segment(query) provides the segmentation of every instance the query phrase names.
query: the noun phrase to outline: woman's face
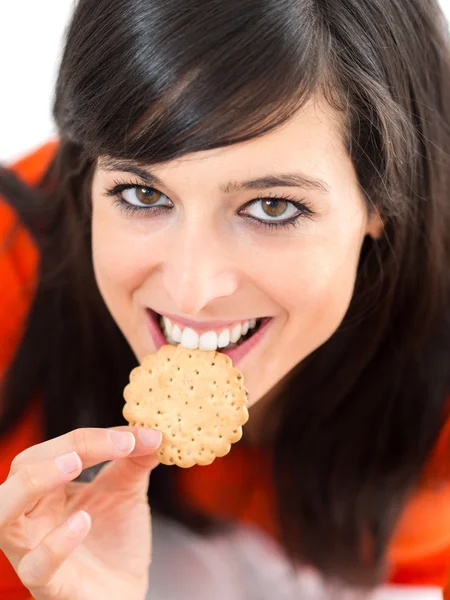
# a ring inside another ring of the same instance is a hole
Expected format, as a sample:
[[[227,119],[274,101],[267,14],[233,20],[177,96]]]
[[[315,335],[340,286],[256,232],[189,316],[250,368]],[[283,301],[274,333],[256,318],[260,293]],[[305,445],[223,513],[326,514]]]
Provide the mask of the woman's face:
[[[94,175],[92,191],[93,260],[98,287],[112,315],[139,360],[166,342],[164,338],[184,345],[225,351],[244,375],[251,407],[295,366],[332,336],[344,317],[352,296],[361,246],[366,233],[379,238],[382,226],[378,216],[369,220],[366,205],[351,162],[344,149],[336,118],[326,104],[316,100],[304,106],[290,122],[261,138],[233,146],[190,154],[180,159],[149,167],[147,180],[100,158]],[[118,183],[135,185],[119,193],[126,205],[104,194]],[[164,325],[158,315],[166,316]]]

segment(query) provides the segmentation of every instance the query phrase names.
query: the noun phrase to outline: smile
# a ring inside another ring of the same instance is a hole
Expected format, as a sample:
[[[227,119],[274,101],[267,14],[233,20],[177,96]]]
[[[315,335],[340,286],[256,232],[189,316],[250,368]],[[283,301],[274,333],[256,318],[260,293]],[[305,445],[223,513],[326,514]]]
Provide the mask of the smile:
[[[273,320],[271,317],[255,318],[227,323],[223,325],[216,323],[198,323],[190,322],[174,317],[170,318],[157,313],[151,310],[147,310],[151,320],[151,331],[153,339],[158,347],[165,344],[175,345],[179,344],[188,349],[196,349],[214,351],[218,350],[230,356],[234,362],[239,360],[253,348],[263,337],[269,323]]]

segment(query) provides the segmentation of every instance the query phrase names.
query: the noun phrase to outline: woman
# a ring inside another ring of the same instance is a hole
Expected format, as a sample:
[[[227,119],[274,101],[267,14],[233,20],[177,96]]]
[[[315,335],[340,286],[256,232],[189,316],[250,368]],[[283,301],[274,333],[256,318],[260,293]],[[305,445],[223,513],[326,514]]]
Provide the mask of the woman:
[[[53,104],[59,137],[14,170],[1,170],[3,312],[2,457],[9,457],[0,492],[0,544],[19,587],[38,600],[92,598],[143,598],[149,589],[150,529],[147,489],[153,514],[183,524],[206,539],[234,523],[249,523],[275,540],[295,566],[308,565],[327,580],[366,592],[384,583],[435,586],[441,598],[450,577],[448,401],[450,397],[450,202],[450,65],[446,23],[436,3],[417,0],[247,0],[132,0],[79,0],[68,32]],[[210,466],[184,470],[158,466],[147,484],[161,434],[151,431],[146,445],[137,428],[124,426],[122,391],[131,369],[147,354],[157,350],[163,333],[169,342],[204,346],[228,330],[234,343],[223,348],[243,374],[249,393],[250,418],[240,443]],[[165,577],[183,584],[183,565],[178,563]],[[92,467],[98,476],[79,478],[81,471]],[[113,446],[109,432],[126,434]]]

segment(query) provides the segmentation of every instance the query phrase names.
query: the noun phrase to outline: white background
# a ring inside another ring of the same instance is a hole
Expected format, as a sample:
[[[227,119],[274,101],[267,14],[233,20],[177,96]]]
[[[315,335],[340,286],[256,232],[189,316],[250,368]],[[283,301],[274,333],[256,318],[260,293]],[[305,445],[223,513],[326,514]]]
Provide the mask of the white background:
[[[54,129],[51,116],[53,88],[59,61],[64,31],[73,10],[74,0],[0,0],[0,22],[1,26],[0,41],[1,88],[0,93],[0,161],[7,162],[15,160],[52,136]],[[450,19],[450,0],[440,0],[448,18]]]

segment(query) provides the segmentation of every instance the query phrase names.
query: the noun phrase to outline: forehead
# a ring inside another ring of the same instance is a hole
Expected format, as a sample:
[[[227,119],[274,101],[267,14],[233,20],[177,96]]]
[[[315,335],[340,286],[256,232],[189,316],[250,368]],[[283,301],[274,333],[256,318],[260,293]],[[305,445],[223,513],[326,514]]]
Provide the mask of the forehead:
[[[279,127],[264,135],[233,146],[200,152],[183,157],[176,162],[182,162],[187,160],[207,158],[223,154],[228,150],[232,153],[243,154],[250,152],[262,157],[266,154],[273,154],[274,149],[284,154],[282,147],[286,147],[286,153],[289,153],[289,149],[297,147],[309,152],[316,150],[320,152],[331,144],[336,152],[339,148],[345,154],[343,123],[342,117],[328,105],[324,99],[314,98],[309,101],[289,120]]]
[[[307,102],[289,121],[264,135],[234,145],[187,154],[167,162],[155,164],[150,167],[151,172],[158,175],[158,179],[187,178],[193,178],[196,174],[209,180],[229,178],[234,179],[244,179],[258,176],[268,172],[293,170],[300,167],[304,173],[317,174],[326,172],[331,160],[336,163],[348,162],[349,158],[346,151],[343,118],[332,109],[325,100],[315,97]],[[98,162],[99,170],[114,170],[108,157],[100,157]],[[125,166],[127,161],[119,161]]]

